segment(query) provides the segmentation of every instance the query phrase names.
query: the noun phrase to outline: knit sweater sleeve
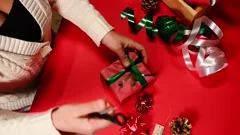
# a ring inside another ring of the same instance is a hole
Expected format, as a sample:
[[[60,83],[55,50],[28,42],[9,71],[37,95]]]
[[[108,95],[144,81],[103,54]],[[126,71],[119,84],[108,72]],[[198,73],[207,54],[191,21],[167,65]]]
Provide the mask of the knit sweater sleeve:
[[[51,118],[51,111],[43,112],[45,113],[28,114],[12,112],[10,111],[0,110],[0,135],[60,135],[60,134],[55,128],[53,125]]]
[[[90,4],[88,0],[49,0],[52,6],[61,16],[70,21],[76,25],[81,29],[94,41],[97,46],[99,46],[101,43],[102,38],[110,31],[114,28],[105,20],[105,19],[94,7],[92,4]]]

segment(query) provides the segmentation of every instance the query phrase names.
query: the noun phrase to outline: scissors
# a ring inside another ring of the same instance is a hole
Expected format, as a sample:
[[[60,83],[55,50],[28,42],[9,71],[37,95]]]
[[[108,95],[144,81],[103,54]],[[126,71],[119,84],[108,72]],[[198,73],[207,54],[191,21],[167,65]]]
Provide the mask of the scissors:
[[[91,113],[88,115],[88,118],[96,118],[94,117],[107,120],[112,122],[120,126],[124,126],[127,122],[130,119],[128,118],[124,115],[121,113],[117,113],[113,115],[109,114],[112,112],[117,108],[110,108],[101,112],[97,112]]]

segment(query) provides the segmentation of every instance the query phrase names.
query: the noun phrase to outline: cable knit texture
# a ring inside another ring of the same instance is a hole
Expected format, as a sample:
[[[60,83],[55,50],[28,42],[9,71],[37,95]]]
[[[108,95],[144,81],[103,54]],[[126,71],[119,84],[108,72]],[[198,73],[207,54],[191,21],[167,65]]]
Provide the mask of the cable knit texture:
[[[51,25],[52,13],[51,8],[53,8],[66,19],[70,21],[84,31],[93,41],[98,46],[99,46],[103,37],[110,31],[113,29],[95,8],[90,4],[88,0],[20,0],[20,1],[36,20],[41,28],[42,33],[42,41],[41,43],[25,41],[0,35],[0,107],[0,135],[57,135],[61,134],[54,128],[51,118],[51,110],[40,114],[31,114],[15,113],[3,110],[18,110],[24,107],[29,107],[32,103],[36,92],[35,88],[29,87],[31,84],[41,71],[49,53],[51,52],[50,41],[51,43]],[[49,1],[51,5],[50,7]]]
[[[97,10],[95,10],[93,6],[89,4],[89,1],[87,0],[68,0],[70,1],[62,0],[57,0],[57,2],[53,4],[53,8],[57,10],[61,16],[62,15],[65,18],[72,21],[72,22],[80,28],[89,36],[90,36],[93,41],[99,46],[102,39],[109,31],[113,29],[113,27],[106,22],[106,21]]]
[[[60,135],[60,134],[55,128],[51,120],[51,114],[52,110],[43,113],[33,114],[28,114],[18,113],[1,110],[0,111],[0,134],[3,135]]]

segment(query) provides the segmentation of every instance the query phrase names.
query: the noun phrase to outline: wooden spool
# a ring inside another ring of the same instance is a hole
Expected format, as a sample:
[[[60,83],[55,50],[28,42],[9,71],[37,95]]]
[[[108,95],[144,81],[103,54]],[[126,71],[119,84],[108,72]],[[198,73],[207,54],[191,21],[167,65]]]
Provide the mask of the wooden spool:
[[[187,22],[190,23],[194,21],[195,19],[204,15],[209,7],[210,6],[198,6],[195,8],[192,7],[185,2],[186,1],[180,0],[162,0],[169,8],[179,16],[182,20]]]

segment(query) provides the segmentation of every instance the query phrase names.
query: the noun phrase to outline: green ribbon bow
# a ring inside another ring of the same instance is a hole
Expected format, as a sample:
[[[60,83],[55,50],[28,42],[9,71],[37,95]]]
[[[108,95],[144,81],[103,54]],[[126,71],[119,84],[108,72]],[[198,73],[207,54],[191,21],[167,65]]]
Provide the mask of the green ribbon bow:
[[[110,85],[112,84],[124,75],[125,73],[130,72],[131,72],[131,73],[135,79],[136,81],[140,82],[140,83],[143,87],[147,85],[147,82],[142,74],[139,70],[136,65],[142,62],[142,58],[140,57],[139,57],[134,61],[132,61],[132,60],[129,56],[128,54],[126,55],[130,63],[130,66],[124,69],[118,73],[111,77],[106,80],[107,84]]]
[[[121,18],[122,20],[126,18],[128,18],[128,23],[130,27],[134,33],[138,33],[143,27],[146,27],[146,33],[152,41],[153,40],[154,40],[157,35],[157,34],[168,44],[181,42],[185,37],[187,37],[184,33],[185,30],[187,30],[187,26],[186,26],[183,24],[182,24],[176,20],[176,17],[163,16],[159,16],[156,20],[155,25],[153,23],[153,13],[151,12],[147,13],[145,17],[136,25],[135,23],[135,19],[134,10],[130,8],[127,7],[121,14]],[[205,37],[209,37],[211,36],[211,32],[209,28],[204,24],[202,24],[199,34],[205,36]]]

